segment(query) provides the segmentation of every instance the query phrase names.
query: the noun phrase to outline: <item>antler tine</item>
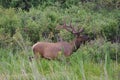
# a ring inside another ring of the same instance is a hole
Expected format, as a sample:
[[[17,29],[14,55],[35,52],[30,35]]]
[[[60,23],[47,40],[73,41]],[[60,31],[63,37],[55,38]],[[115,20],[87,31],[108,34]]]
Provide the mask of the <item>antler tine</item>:
[[[64,19],[64,23],[63,26],[59,26],[55,28],[58,29],[65,29],[73,34],[79,33],[74,29],[74,28],[71,23],[73,22],[71,21],[70,20],[70,25],[68,25],[70,26],[66,25],[66,21]]]
[[[70,32],[74,34],[75,32],[76,34],[76,30],[72,27],[71,22],[72,24],[72,20],[71,19],[70,24],[68,27],[69,28],[73,31]]]
[[[66,25],[66,21],[64,19],[64,28]]]
[[[68,29],[68,25],[67,27],[65,20],[64,22],[64,26],[62,27],[68,31],[71,31]]]
[[[72,26],[71,23],[72,23],[72,19],[70,22],[70,26]]]
[[[83,32],[84,30],[84,28],[80,28],[79,33]]]
[[[71,23],[70,26],[68,26],[66,25],[66,21],[64,21],[64,26],[63,24],[62,28],[67,30],[68,31],[72,33],[71,28],[72,30]]]

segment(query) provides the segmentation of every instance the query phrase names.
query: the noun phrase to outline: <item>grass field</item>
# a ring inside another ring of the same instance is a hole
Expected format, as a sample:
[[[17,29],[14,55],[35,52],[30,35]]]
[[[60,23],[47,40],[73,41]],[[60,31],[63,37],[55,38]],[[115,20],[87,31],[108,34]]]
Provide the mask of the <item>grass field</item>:
[[[101,58],[100,61],[97,57],[97,63],[96,60],[92,59],[94,58],[93,55],[91,56],[92,53],[101,53],[100,50],[101,52],[100,46],[98,49],[95,45],[97,44],[93,44],[91,47],[91,44],[87,44],[82,46],[81,47],[77,52],[73,53],[70,57],[66,58],[65,58],[62,56],[60,56],[61,61],[56,60],[52,60],[40,59],[36,61],[34,58],[31,63],[29,60],[29,56],[33,56],[32,50],[31,49],[27,49],[27,51],[23,50],[18,51],[14,52],[12,50],[8,49],[0,49],[1,58],[0,59],[0,80],[120,80],[120,65],[117,60],[112,60],[110,59],[108,54],[110,50],[108,51],[106,51],[105,45],[107,45],[110,43],[105,43],[101,45],[103,47],[102,49],[105,54],[102,60]]]

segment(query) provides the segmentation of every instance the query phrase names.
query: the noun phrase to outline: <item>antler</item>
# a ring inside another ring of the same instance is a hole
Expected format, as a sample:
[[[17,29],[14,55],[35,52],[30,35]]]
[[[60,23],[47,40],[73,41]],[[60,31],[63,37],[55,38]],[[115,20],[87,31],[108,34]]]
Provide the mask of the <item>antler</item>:
[[[78,35],[84,31],[84,28],[80,28],[80,30],[78,31],[75,30],[73,26],[72,28],[71,22],[73,21],[70,21],[70,25],[68,26],[67,27],[65,22],[64,30],[65,29],[70,32],[76,35]],[[70,29],[71,29],[71,30],[70,31]]]
[[[70,32],[74,34],[75,32],[76,34],[76,30],[72,27],[71,22],[73,21],[71,21],[69,26],[64,26],[64,30],[65,29]],[[66,23],[65,22],[65,24],[66,24]]]
[[[83,33],[84,29],[82,28],[81,27],[79,31],[76,31],[73,27],[71,23],[73,21],[70,21],[70,25],[69,26],[65,24],[67,23],[64,21],[64,24],[61,26],[56,27],[56,29],[65,29],[75,35],[79,36],[82,31]]]
[[[79,33],[83,32],[84,30],[84,28],[80,28]]]

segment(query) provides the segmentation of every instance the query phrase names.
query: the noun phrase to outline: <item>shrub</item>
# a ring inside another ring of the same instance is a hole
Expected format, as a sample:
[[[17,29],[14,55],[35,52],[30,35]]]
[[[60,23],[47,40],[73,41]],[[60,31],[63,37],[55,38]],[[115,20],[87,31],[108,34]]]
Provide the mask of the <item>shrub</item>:
[[[94,41],[91,41],[91,42],[86,45],[88,46],[81,46],[81,48],[77,51],[80,53],[82,53],[83,57],[83,58],[85,61],[88,60],[96,62],[101,62],[105,61],[105,57],[107,54],[108,58],[108,59],[113,60],[114,62],[114,60],[118,62],[120,61],[120,48],[119,43],[116,43],[112,44],[111,42],[107,42],[103,39],[98,39]]]

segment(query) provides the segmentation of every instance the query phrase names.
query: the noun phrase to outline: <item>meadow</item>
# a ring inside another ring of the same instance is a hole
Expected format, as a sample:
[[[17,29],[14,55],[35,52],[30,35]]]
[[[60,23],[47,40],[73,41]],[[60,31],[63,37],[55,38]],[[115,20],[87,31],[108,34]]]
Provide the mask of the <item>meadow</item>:
[[[118,44],[113,44],[104,42],[103,44],[99,43],[99,39],[98,41],[96,40],[92,45],[90,44],[82,45],[80,49],[76,52],[73,53],[71,57],[65,58],[62,56],[60,56],[61,61],[55,60],[38,59],[40,60],[36,61],[34,58],[31,63],[30,59],[29,61],[29,56],[33,55],[31,49],[24,50],[24,52],[19,51],[15,53],[14,53],[9,49],[0,49],[1,58],[0,59],[0,80],[118,80],[120,79],[119,74],[120,76],[120,65],[118,61],[116,60],[111,60],[110,57],[109,53],[111,53],[111,51],[118,53],[117,51],[119,51],[117,45]],[[100,57],[101,53],[102,55],[104,52],[104,55]]]
[[[17,9],[11,6],[0,5],[0,80],[120,80],[120,13],[119,0],[114,4],[113,5],[112,0],[107,0],[106,2],[103,0],[99,0],[102,2],[92,2],[92,0],[84,3],[80,2],[77,5],[77,0],[75,0],[75,2],[71,0],[66,1],[65,5],[58,2],[54,3],[54,1],[50,0],[50,2],[45,1],[46,3],[38,5],[37,3],[34,3],[30,9],[29,7],[29,11],[24,10],[21,8],[17,8]],[[74,35],[64,30],[58,30],[54,29],[60,24],[63,24],[65,20],[68,25],[72,21],[72,25],[76,28],[81,28],[82,26],[85,30],[83,34],[85,34],[89,36],[90,37],[90,41],[80,46],[80,48],[70,56],[66,58],[62,55],[59,56],[60,60],[48,60],[41,58],[38,60],[33,59],[31,62],[29,59],[30,56],[34,56],[32,49],[31,50],[32,45],[39,41],[56,42],[57,42],[57,38],[59,34],[64,40],[70,42],[73,38],[74,40]],[[14,2],[16,1],[12,0],[14,4]],[[33,6],[36,4],[38,6]]]

